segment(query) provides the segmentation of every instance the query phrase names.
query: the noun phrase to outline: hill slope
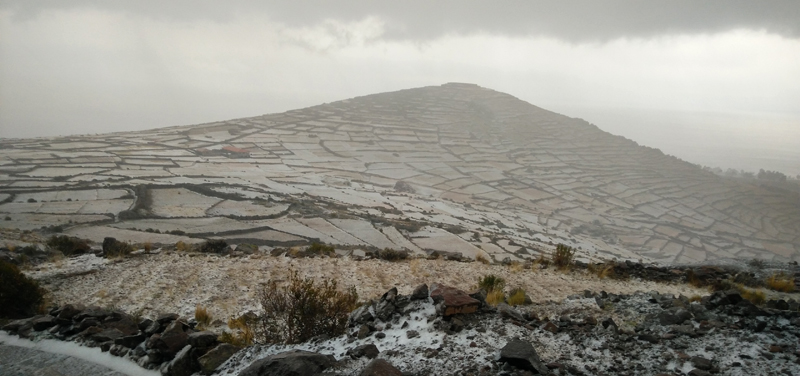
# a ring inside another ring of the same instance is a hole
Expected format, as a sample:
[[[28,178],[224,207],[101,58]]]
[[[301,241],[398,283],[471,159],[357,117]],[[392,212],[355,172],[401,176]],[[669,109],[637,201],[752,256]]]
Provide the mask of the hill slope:
[[[0,222],[4,228],[35,229],[60,224],[68,233],[101,241],[106,235],[135,242],[173,243],[215,237],[270,246],[302,245],[314,240],[334,244],[343,252],[388,248],[405,249],[415,253],[451,253],[473,258],[479,255],[496,260],[530,258],[549,251],[553,242],[580,246],[582,258],[617,257],[689,264],[730,257],[800,260],[800,195],[723,179],[659,151],[607,133],[586,122],[547,111],[505,94],[468,84],[448,84],[366,96],[283,113],[199,125],[164,128],[149,131],[56,138],[0,141],[0,214],[8,220]]]

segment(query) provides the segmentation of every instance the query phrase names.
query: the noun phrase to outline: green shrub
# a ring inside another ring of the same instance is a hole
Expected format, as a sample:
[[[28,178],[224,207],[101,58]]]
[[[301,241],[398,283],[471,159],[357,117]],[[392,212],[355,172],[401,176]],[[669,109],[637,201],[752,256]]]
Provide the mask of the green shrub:
[[[27,277],[14,265],[0,259],[0,317],[9,318],[22,318],[32,316],[39,311],[44,300],[44,290],[38,286],[37,282]]]
[[[66,235],[53,235],[47,242],[48,246],[61,252],[66,256],[70,256],[78,254],[82,254],[90,251],[91,249],[87,241],[76,237],[70,237]]]
[[[573,248],[563,244],[558,244],[556,248],[556,252],[552,256],[552,262],[557,268],[562,270],[570,268],[572,266],[574,257],[576,250]]]
[[[325,279],[319,285],[311,278],[300,279],[296,271],[290,271],[288,283],[280,286],[277,280],[271,280],[261,289],[259,297],[262,312],[257,330],[257,340],[264,343],[277,343],[292,344],[304,342],[314,337],[325,334],[334,337],[345,333],[349,313],[357,306],[358,296],[354,286],[344,291],[339,290],[337,281]]]
[[[197,251],[205,253],[223,253],[228,246],[227,242],[221,239],[210,239],[198,246]]]
[[[385,250],[378,251],[377,256],[378,258],[389,261],[393,261],[404,260],[408,258],[408,252],[395,250],[388,248],[383,249]]]
[[[503,278],[493,275],[486,275],[479,279],[478,284],[478,288],[484,290],[488,293],[494,291],[502,291],[505,286],[505,281]]]
[[[313,242],[311,245],[306,248],[306,253],[311,254],[320,254],[318,255],[327,254],[333,254],[335,251],[334,247],[329,245],[325,245],[324,243]]]

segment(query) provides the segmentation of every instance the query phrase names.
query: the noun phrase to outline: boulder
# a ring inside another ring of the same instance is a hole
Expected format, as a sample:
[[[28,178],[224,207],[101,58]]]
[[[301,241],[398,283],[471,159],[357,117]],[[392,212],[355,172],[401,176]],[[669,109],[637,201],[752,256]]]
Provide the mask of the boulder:
[[[56,318],[49,315],[44,316],[36,319],[31,322],[33,330],[38,331],[42,331],[50,328],[56,325]]]
[[[253,244],[252,244],[245,243],[237,245],[236,250],[237,252],[241,252],[245,254],[253,254],[258,252],[258,246],[257,246]]]
[[[200,370],[199,365],[192,355],[192,345],[187,345],[181,349],[162,371],[162,375],[167,376],[189,376]]]
[[[156,322],[157,322],[163,326],[165,326],[179,318],[178,314],[173,313],[171,314],[163,314],[157,317]]]
[[[123,335],[127,336],[134,335],[139,333],[139,329],[137,324],[132,317],[125,315],[118,320],[112,321],[107,321],[113,316],[109,316],[103,323],[103,327],[110,328],[116,329],[123,333]]]
[[[347,355],[348,355],[354,359],[360,358],[365,356],[370,359],[377,357],[380,352],[378,348],[373,344],[367,344],[359,346],[354,348],[347,351]]]
[[[16,320],[9,323],[3,326],[1,329],[10,333],[15,333],[21,330],[28,329],[32,329],[32,321],[41,316],[37,316],[29,318]]]
[[[475,313],[480,306],[481,302],[471,297],[464,291],[449,286],[438,284],[434,284],[431,289],[430,296],[437,304],[441,304],[441,314],[444,316],[451,316],[457,314]]]
[[[73,321],[79,322],[87,318],[91,318],[95,319],[99,321],[103,321],[110,313],[106,310],[97,306],[90,306],[73,317]]]
[[[189,336],[185,331],[184,324],[177,320],[171,323],[160,336],[160,341],[163,345],[164,352],[168,354],[175,354],[187,345]]]
[[[545,375],[549,374],[548,368],[542,363],[538,355],[533,347],[529,342],[519,339],[512,339],[500,350],[500,362],[505,362],[517,368],[534,372],[534,374],[540,374]]]
[[[113,329],[106,329],[92,335],[91,334],[91,339],[99,343],[104,342],[113,341],[123,336],[123,334],[121,331],[111,328]]]
[[[215,369],[221,365],[240,349],[230,344],[226,343],[221,343],[197,359],[200,367],[200,372],[205,375],[209,375],[213,373]]]
[[[522,315],[512,308],[512,307],[505,303],[500,303],[497,308],[501,316],[519,322],[524,322],[525,320]]]
[[[217,343],[217,336],[215,333],[208,331],[202,331],[189,334],[188,339],[188,343],[195,348],[204,348],[212,346]]]
[[[429,290],[427,284],[421,284],[415,288],[410,296],[411,301],[412,300],[416,300],[425,299],[429,297]]]
[[[125,336],[117,338],[114,341],[115,345],[120,345],[129,348],[133,348],[145,341],[146,338],[144,334],[139,333],[134,335]]]
[[[393,366],[390,363],[383,359],[374,359],[366,365],[366,366],[361,372],[358,376],[403,376],[403,373]]]
[[[292,350],[280,353],[256,361],[239,373],[239,376],[309,376],[318,374],[330,367],[335,363],[335,359],[331,356],[302,350]]]
[[[61,308],[57,318],[71,320],[85,309],[85,307],[81,305],[66,304]]]

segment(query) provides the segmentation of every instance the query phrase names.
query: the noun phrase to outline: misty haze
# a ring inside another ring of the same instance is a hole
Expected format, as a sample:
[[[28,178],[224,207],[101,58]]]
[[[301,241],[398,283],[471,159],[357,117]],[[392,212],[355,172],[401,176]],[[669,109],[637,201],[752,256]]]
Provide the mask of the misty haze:
[[[800,7],[794,1],[515,1],[499,5],[480,2],[269,2],[233,1],[116,2],[78,0],[66,2],[7,1],[0,10],[0,374],[29,375],[440,375],[749,375],[800,374]]]

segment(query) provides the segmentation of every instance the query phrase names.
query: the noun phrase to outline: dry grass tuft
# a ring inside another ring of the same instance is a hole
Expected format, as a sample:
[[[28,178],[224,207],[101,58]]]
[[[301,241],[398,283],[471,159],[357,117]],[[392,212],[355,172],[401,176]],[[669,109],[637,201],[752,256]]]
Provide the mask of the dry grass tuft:
[[[206,308],[199,305],[197,305],[195,311],[195,319],[198,324],[198,330],[203,330],[209,327],[213,319],[212,315],[208,311]]]
[[[513,261],[510,265],[509,263],[509,270],[513,273],[517,273],[521,272],[524,268],[524,266],[521,262],[517,261]]]
[[[505,301],[505,296],[502,290],[493,290],[488,293],[486,298],[486,302],[492,306],[496,306],[501,303]]]
[[[792,293],[795,289],[795,279],[786,275],[782,273],[775,273],[766,280],[766,286],[773,290],[788,293]]]
[[[740,285],[739,290],[742,297],[747,300],[756,305],[761,305],[765,302],[766,298],[765,293],[761,291],[748,289]]]
[[[178,241],[175,245],[175,249],[178,251],[183,252],[185,252],[190,250],[190,246],[186,243],[182,241]]]
[[[479,253],[476,257],[475,261],[480,262],[486,265],[487,265],[491,264],[490,260],[482,253]]]
[[[702,299],[703,298],[699,295],[694,295],[689,298],[690,303],[691,302],[700,302]]]
[[[512,291],[508,299],[507,298],[507,303],[512,306],[522,305],[525,304],[525,293],[524,289],[520,288],[517,288],[513,290]]]
[[[556,248],[556,252],[552,256],[552,263],[560,270],[566,270],[570,269],[573,263],[576,250],[569,246],[562,244],[558,244]]]

